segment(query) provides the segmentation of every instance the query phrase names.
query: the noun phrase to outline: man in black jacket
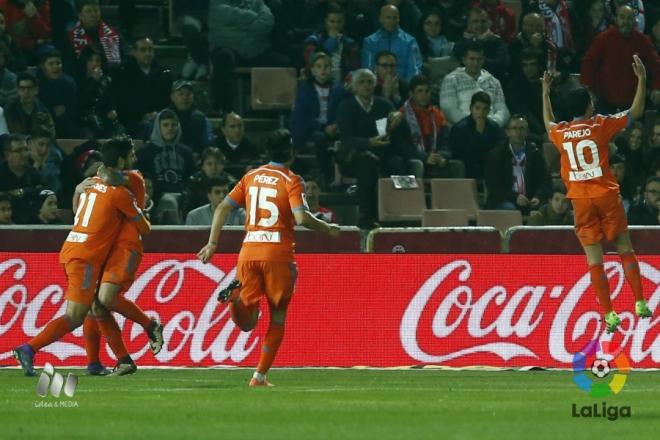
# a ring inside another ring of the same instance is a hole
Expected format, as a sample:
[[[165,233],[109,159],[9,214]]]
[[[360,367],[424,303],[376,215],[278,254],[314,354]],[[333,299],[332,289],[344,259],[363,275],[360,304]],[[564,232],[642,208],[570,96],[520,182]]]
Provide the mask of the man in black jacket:
[[[533,209],[537,209],[551,196],[552,182],[542,151],[533,144],[527,141],[528,125],[525,115],[517,114],[511,117],[506,128],[507,142],[490,152],[486,165],[485,175],[487,192],[486,209],[499,209],[520,210],[525,214]]]
[[[629,225],[660,225],[660,177],[652,176],[647,179],[645,187],[644,196],[643,200],[639,203],[632,206],[629,210],[627,215]]]

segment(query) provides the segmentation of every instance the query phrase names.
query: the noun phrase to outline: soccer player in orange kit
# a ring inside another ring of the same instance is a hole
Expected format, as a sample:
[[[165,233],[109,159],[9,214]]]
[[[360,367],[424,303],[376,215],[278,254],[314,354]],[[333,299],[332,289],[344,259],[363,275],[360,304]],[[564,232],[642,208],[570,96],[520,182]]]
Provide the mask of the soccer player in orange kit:
[[[35,352],[56,341],[82,324],[96,297],[96,290],[102,266],[106,260],[119,232],[123,218],[134,221],[141,234],[150,232],[150,225],[138,207],[133,196],[126,188],[109,186],[97,179],[96,184],[81,194],[73,225],[60,252],[60,261],[64,266],[68,283],[65,295],[67,303],[65,315],[53,320],[37,335],[29,341],[13,350],[14,356],[28,377],[36,375],[33,365]],[[105,143],[102,148],[103,161],[106,166],[118,169],[130,168],[135,160],[135,153],[132,143],[114,139]]]
[[[634,55],[632,67],[638,81],[635,95],[630,109],[614,115],[594,114],[594,107],[589,91],[582,87],[571,92],[569,97],[573,121],[555,123],[549,95],[552,76],[548,71],[543,74],[542,89],[544,122],[550,139],[561,154],[561,176],[568,190],[567,196],[572,202],[575,214],[575,228],[577,236],[585,252],[591,276],[591,281],[603,310],[607,333],[615,332],[621,321],[611,304],[609,283],[603,267],[603,251],[601,243],[602,238],[614,241],[624,269],[625,276],[632,289],[635,299],[635,313],[641,318],[649,318],[652,314],[643,296],[641,278],[637,259],[632,246],[625,213],[617,182],[609,167],[609,142],[614,135],[642,116],[644,111],[646,88],[646,70],[640,58]]]
[[[275,130],[268,140],[268,146],[271,162],[248,172],[215,210],[208,243],[198,252],[198,258],[204,263],[208,262],[216,251],[222,226],[231,210],[240,207],[246,207],[245,236],[238,260],[237,271],[238,288],[227,290],[227,296],[221,296],[222,301],[228,301],[232,319],[242,331],[251,331],[257,324],[260,300],[263,294],[267,298],[270,311],[270,322],[255,373],[248,386],[273,386],[266,380],[266,375],[272,364],[283,337],[287,308],[293,294],[297,271],[294,259],[294,228],[296,224],[335,236],[340,235],[340,227],[315,218],[310,212],[304,198],[304,180],[289,169],[294,159],[291,137],[286,129]]]

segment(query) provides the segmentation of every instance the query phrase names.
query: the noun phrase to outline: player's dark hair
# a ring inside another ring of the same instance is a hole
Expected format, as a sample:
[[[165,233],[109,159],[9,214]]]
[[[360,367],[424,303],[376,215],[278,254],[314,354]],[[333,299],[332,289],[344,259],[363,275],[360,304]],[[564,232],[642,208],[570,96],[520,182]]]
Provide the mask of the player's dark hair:
[[[104,165],[111,167],[117,167],[120,158],[126,159],[134,146],[131,138],[127,136],[119,136],[111,139],[102,144],[101,151]]]
[[[283,163],[292,159],[293,155],[293,145],[290,132],[286,129],[277,129],[269,135],[267,143],[267,149],[270,159],[275,162]]]
[[[571,119],[585,115],[587,109],[590,103],[592,102],[591,97],[588,91],[585,87],[580,87],[569,92],[567,107],[569,119]]]
[[[489,109],[491,106],[491,99],[487,92],[481,91],[477,91],[479,92],[474,93],[471,98],[470,107],[471,108],[478,102],[484,103],[484,104],[488,105]]]
[[[207,179],[207,193],[211,193],[214,187],[221,186],[219,187],[225,186],[229,186],[229,179],[223,176],[218,176],[220,177],[212,177]]]

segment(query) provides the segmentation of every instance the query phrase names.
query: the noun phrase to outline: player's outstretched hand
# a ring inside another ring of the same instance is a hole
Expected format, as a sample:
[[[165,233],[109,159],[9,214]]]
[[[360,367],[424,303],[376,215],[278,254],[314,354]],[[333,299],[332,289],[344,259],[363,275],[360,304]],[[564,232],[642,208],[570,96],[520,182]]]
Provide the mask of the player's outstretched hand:
[[[633,62],[632,66],[635,74],[639,79],[645,79],[646,77],[646,70],[644,65],[642,61],[636,53],[634,56],[633,54]]]
[[[544,71],[544,73],[542,79],[542,86],[544,91],[549,91],[552,82],[554,78],[554,77],[552,73],[548,71]]]
[[[330,224],[329,225],[328,234],[333,237],[335,237],[335,238],[339,236],[341,232],[341,230],[340,226],[334,223]]]
[[[217,245],[211,243],[207,243],[197,254],[198,259],[204,263],[207,263],[211,258],[215,252],[216,250]]]

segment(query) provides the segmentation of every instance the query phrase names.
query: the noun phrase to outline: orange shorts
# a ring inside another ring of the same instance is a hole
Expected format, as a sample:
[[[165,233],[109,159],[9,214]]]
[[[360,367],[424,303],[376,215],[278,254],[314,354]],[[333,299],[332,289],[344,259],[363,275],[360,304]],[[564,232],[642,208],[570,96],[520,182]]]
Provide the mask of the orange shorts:
[[[133,282],[143,254],[131,248],[121,247],[113,248],[103,269],[101,283],[110,283],[116,285],[121,286],[123,291],[127,290]]]
[[[244,262],[239,262],[237,268],[237,278],[242,284],[240,291],[241,302],[249,307],[258,308],[260,300],[262,295],[266,295],[269,302],[273,307],[279,307],[286,306],[292,297],[297,276],[297,268],[294,262],[247,261],[246,261]]]
[[[609,194],[605,196],[596,198],[572,199],[571,201],[574,209],[575,219],[575,228],[578,239],[583,246],[597,244],[604,238],[611,241],[618,235],[626,230],[628,226],[625,211],[622,200],[619,194]]]
[[[91,306],[95,299],[98,279],[100,271],[100,267],[94,265],[82,260],[77,260],[73,259],[63,265],[67,278],[67,289],[65,293],[65,299],[74,302]]]

